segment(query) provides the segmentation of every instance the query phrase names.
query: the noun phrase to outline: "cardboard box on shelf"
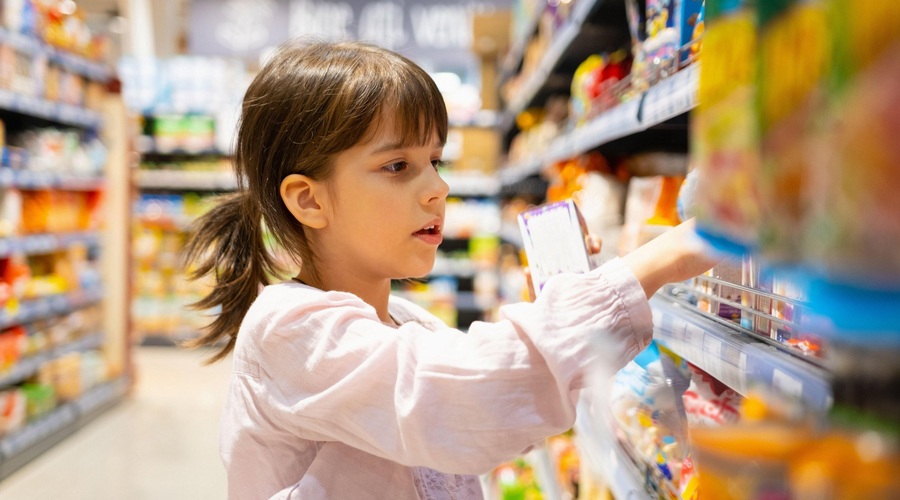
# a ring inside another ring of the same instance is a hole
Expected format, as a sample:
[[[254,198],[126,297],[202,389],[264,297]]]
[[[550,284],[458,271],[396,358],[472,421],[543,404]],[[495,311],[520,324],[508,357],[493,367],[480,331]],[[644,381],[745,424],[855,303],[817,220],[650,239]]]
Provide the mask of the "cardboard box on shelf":
[[[482,127],[462,127],[458,129],[462,135],[462,142],[460,158],[454,163],[454,170],[458,171],[479,172],[492,175],[496,170],[501,147],[499,132],[493,129]]]
[[[509,10],[500,10],[492,12],[475,15],[472,22],[472,50],[480,59],[481,91],[482,109],[491,110],[498,110],[500,106],[498,94],[498,67],[502,58],[506,53],[509,47],[511,20],[511,14]]]

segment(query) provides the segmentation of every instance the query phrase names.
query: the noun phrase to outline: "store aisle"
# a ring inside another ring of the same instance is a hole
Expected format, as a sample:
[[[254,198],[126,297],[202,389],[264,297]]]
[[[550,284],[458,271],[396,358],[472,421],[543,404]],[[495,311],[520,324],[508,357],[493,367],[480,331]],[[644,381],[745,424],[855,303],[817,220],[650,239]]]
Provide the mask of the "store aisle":
[[[97,500],[129,499],[138,500],[219,499],[225,497],[225,476],[218,454],[218,425],[230,368],[230,359],[208,366],[201,365],[205,353],[166,347],[141,347],[136,350],[137,383],[132,396],[0,483],[0,498],[20,500],[58,499]]]

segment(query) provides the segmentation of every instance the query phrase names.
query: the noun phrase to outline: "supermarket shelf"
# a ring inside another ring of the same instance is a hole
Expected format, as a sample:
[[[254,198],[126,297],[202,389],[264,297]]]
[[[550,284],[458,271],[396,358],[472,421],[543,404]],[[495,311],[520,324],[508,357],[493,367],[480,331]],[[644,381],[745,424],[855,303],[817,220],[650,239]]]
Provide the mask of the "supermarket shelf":
[[[12,46],[16,50],[34,57],[43,55],[47,57],[49,61],[58,64],[69,71],[97,81],[106,81],[112,76],[112,70],[103,64],[52,46],[32,36],[12,32],[5,28],[0,27],[0,43]]]
[[[495,303],[486,304],[478,300],[478,297],[472,292],[461,291],[456,293],[456,306],[459,311],[474,311],[481,312],[487,310],[496,305]]]
[[[591,470],[605,479],[608,486],[616,499],[649,499],[650,496],[645,489],[643,475],[638,467],[609,431],[604,431],[598,424],[591,421],[590,413],[582,407],[576,412],[575,433],[579,451]]]
[[[500,116],[498,112],[494,110],[480,110],[471,119],[465,120],[451,118],[449,122],[449,128],[496,128],[500,122]]]
[[[432,276],[445,276],[468,277],[473,277],[478,271],[477,267],[473,261],[466,259],[438,258],[430,274]]]
[[[495,177],[484,175],[471,175],[450,174],[442,176],[449,186],[449,196],[467,196],[474,197],[478,196],[489,197],[499,195],[500,187],[500,181]]]
[[[523,60],[526,47],[536,32],[541,17],[545,9],[536,7],[533,16],[529,19],[525,28],[510,47],[500,66],[499,82],[502,83],[510,79],[518,70]]]
[[[598,3],[602,3],[605,0],[582,0],[576,4],[565,26],[559,29],[550,45],[535,70],[528,76],[519,93],[510,99],[500,123],[500,129],[505,130],[511,129],[517,115],[527,107],[535,97],[579,34],[588,15]]]
[[[78,291],[67,294],[62,294],[24,301],[20,303],[17,311],[11,312],[6,309],[0,309],[0,329],[2,329],[21,324],[26,324],[41,319],[67,314],[97,303],[103,298],[103,290],[99,289]]]
[[[195,150],[179,149],[167,150],[149,149],[139,151],[140,154],[147,159],[146,157],[231,157],[233,154],[216,149]]]
[[[98,247],[100,242],[100,233],[95,231],[85,231],[87,232],[43,234],[15,237],[0,238],[0,259],[14,254],[34,255],[52,253],[76,245],[84,245],[90,247]]]
[[[517,223],[509,222],[502,222],[499,232],[499,235],[502,241],[512,244],[518,248],[523,248],[523,240],[520,228]]]
[[[503,186],[508,186],[527,177],[538,174],[546,163],[543,155],[538,155],[530,158],[526,161],[508,165],[499,170],[499,180]]]
[[[140,345],[143,346],[166,347],[178,347],[180,342],[191,340],[197,337],[180,336],[161,334],[139,334],[141,341]]]
[[[151,215],[136,213],[134,219],[134,221],[142,225],[161,229],[165,231],[178,232],[187,232],[196,219],[193,217],[185,215],[174,216],[166,215]]]
[[[668,78],[662,80],[642,94],[616,106],[604,112],[586,124],[556,138],[550,145],[546,153],[535,157],[524,163],[501,168],[500,174],[501,185],[507,186],[539,172],[542,166],[578,155],[612,141],[638,133],[660,124],[672,118],[688,112],[696,107],[700,68],[699,62],[687,67]]]
[[[0,387],[4,387],[18,383],[25,380],[37,372],[41,365],[53,359],[66,354],[74,352],[82,352],[98,348],[102,346],[104,339],[104,333],[95,333],[55,347],[43,352],[22,359],[18,362],[10,369],[0,375]]]
[[[143,189],[193,190],[204,191],[235,191],[238,187],[237,178],[233,172],[225,171],[190,171],[168,170],[138,170],[136,178],[137,185]]]
[[[44,119],[62,124],[95,129],[100,127],[103,118],[100,113],[76,106],[54,102],[43,99],[17,94],[5,89],[0,89],[0,108]]]
[[[669,298],[658,295],[651,298],[654,320],[654,336],[667,347],[741,394],[746,395],[749,390],[757,386],[762,386],[772,389],[785,396],[798,399],[812,409],[824,411],[830,408],[832,401],[830,377],[825,370],[790,353],[758,340],[735,329],[706,318]]]
[[[78,400],[61,406],[22,429],[0,440],[0,480],[7,477],[25,464],[64,439],[92,420],[101,412],[123,399],[127,391],[128,384],[124,377],[99,385],[89,390]]]
[[[75,191],[94,191],[102,189],[106,184],[102,177],[95,175],[70,173],[42,172],[23,169],[16,169],[8,167],[0,167],[0,188],[13,187],[21,189],[57,189]]]

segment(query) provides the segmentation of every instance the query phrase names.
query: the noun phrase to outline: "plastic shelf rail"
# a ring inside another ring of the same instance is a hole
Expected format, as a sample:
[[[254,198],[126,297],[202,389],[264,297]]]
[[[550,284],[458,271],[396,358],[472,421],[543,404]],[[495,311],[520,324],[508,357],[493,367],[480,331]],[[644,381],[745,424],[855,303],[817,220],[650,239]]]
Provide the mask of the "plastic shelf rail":
[[[101,384],[88,390],[76,401],[62,405],[23,428],[0,439],[0,479],[7,477],[23,465],[44,451],[49,449],[95,417],[98,412],[122,399],[127,391],[127,382],[123,377]]]
[[[43,172],[24,169],[16,169],[8,167],[0,167],[0,187],[14,187],[22,189],[62,189],[76,191],[86,191],[103,189],[104,183],[103,177],[87,174],[48,172]]]
[[[28,235],[30,236],[0,238],[0,259],[15,254],[33,255],[51,253],[79,244],[83,244],[89,247],[98,247],[100,242],[100,234],[95,231],[85,231],[87,232]]]
[[[21,324],[26,324],[37,320],[66,314],[99,302],[103,295],[102,289],[98,288],[69,293],[56,295],[23,301],[16,310],[0,309],[0,329],[2,329]]]
[[[50,101],[35,97],[18,94],[4,89],[0,89],[0,108],[41,118],[63,124],[95,129],[100,127],[103,118],[100,113],[79,107]]]
[[[755,387],[763,387],[774,390],[787,397],[800,400],[812,410],[827,411],[833,402],[829,374],[822,368],[768,344],[754,339],[750,336],[706,318],[688,308],[658,295],[651,299],[654,324],[654,336],[667,347],[744,396]]]
[[[468,175],[450,174],[443,177],[449,187],[449,196],[470,196],[475,197],[480,196],[489,197],[498,195],[500,190],[500,182],[495,178],[487,176],[478,176]]]
[[[208,191],[235,191],[238,186],[237,179],[232,171],[190,171],[168,170],[138,170],[137,185],[143,189],[197,190]]]

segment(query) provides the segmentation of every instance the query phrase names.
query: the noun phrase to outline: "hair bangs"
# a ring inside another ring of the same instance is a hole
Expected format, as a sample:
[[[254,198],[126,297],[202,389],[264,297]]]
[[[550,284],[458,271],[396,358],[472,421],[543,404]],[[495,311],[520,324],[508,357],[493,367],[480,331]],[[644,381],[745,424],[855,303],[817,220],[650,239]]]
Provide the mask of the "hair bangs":
[[[446,143],[448,128],[448,117],[444,100],[436,85],[428,74],[417,67],[407,67],[394,87],[394,93],[386,104],[384,111],[395,113],[395,123],[401,144],[405,146],[423,146],[430,145],[436,136],[441,145]]]

